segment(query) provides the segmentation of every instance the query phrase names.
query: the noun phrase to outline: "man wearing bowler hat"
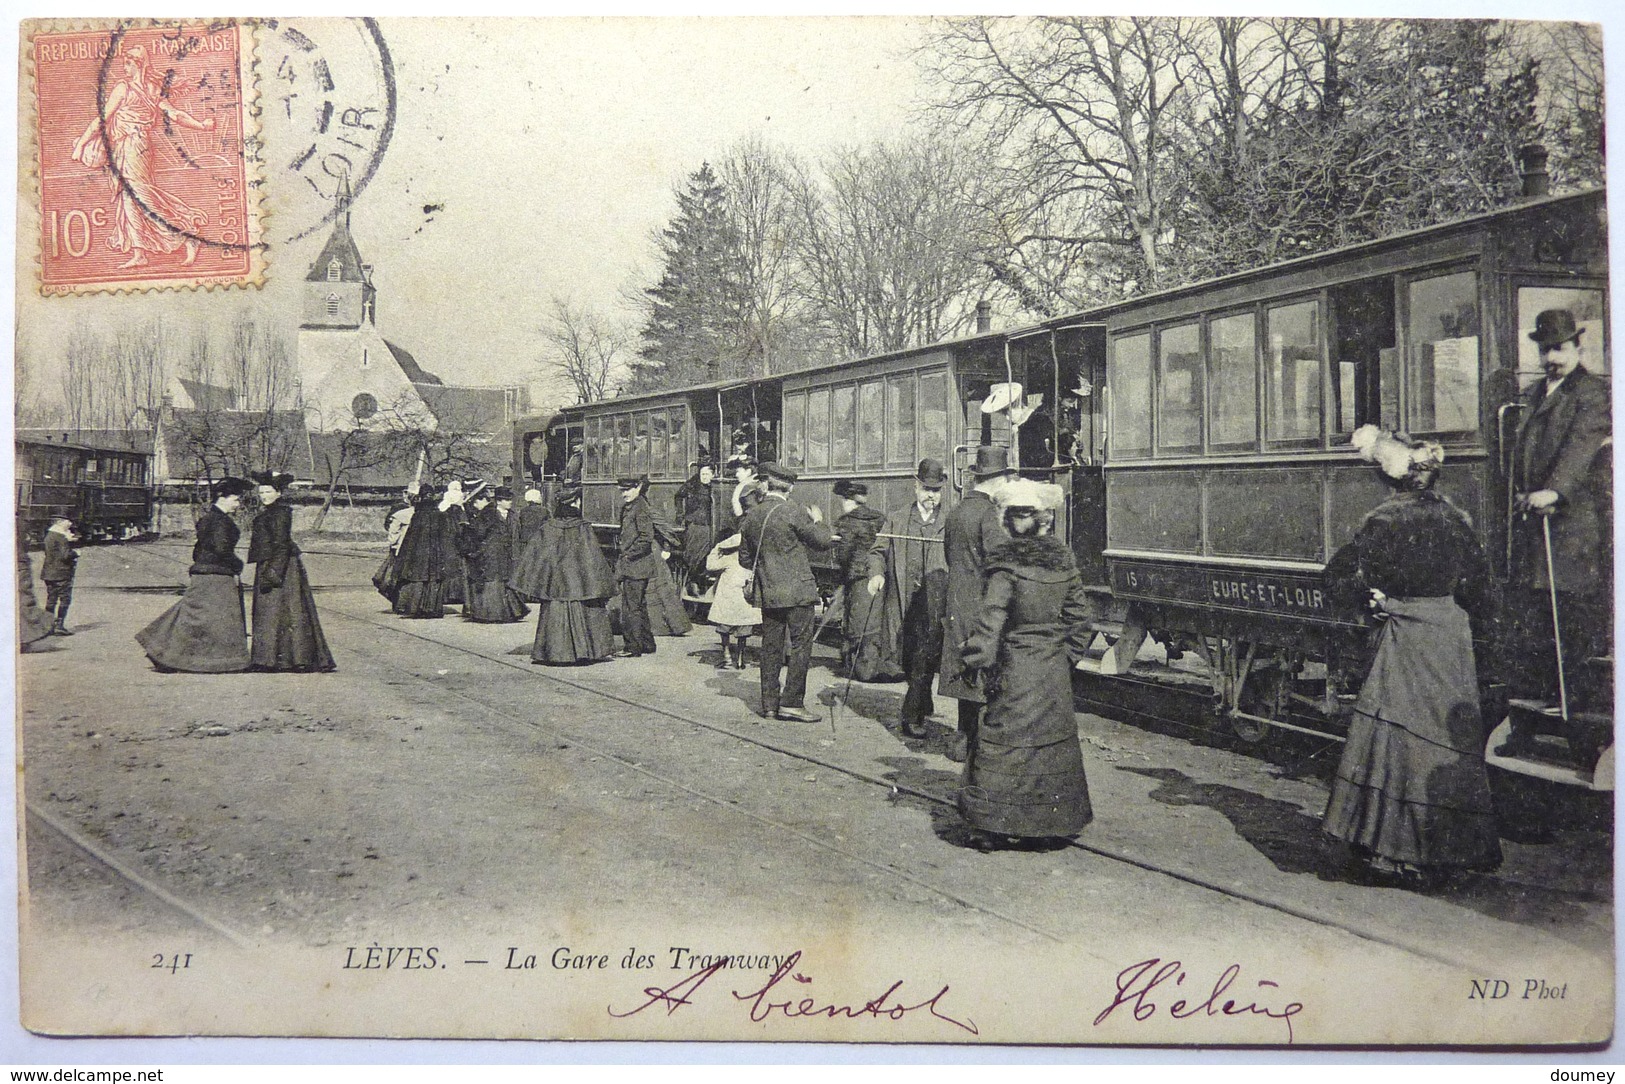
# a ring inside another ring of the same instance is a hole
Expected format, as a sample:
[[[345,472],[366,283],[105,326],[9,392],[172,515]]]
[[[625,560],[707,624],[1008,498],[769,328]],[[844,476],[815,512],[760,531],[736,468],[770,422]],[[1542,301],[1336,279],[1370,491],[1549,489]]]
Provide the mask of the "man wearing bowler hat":
[[[650,581],[662,568],[657,556],[653,515],[644,496],[647,478],[626,477],[618,480],[623,502],[617,548],[616,578],[621,591],[621,622],[624,648],[615,653],[616,657],[638,657],[656,652],[656,645],[647,608],[647,593]]]
[[[969,469],[973,479],[972,491],[947,515],[944,531],[944,552],[948,569],[946,605],[938,692],[958,700],[958,728],[949,756],[961,762],[978,723],[985,696],[972,674],[966,674],[961,653],[980,617],[987,552],[1008,540],[995,500],[1016,472],[1010,466],[1006,447],[979,445],[974,462]]]
[[[738,557],[741,567],[754,571],[753,595],[762,613],[762,647],[760,665],[761,715],[786,721],[817,722],[821,717],[805,708],[806,679],[814,634],[813,607],[819,595],[808,557],[808,547],[828,549],[835,540],[816,506],[806,509],[788,499],[799,475],[793,468],[776,462],[763,463],[759,471],[766,490],[764,499],[746,512],[740,524],[741,544]],[[780,669],[785,671],[781,690]]]
[[[925,719],[934,709],[930,686],[940,662],[948,572],[943,547],[945,516],[940,507],[947,476],[942,462],[928,457],[919,462],[915,479],[913,504],[888,514],[870,554],[868,592],[873,597],[885,590],[882,613],[882,650],[892,651],[908,685],[899,717],[900,730],[906,737],[925,737]]]
[[[1611,655],[1610,566],[1603,510],[1608,504],[1606,460],[1611,446],[1610,394],[1606,381],[1584,368],[1581,342],[1586,329],[1578,327],[1570,309],[1540,311],[1529,339],[1537,344],[1544,376],[1523,394],[1522,413],[1512,464],[1516,496],[1514,596],[1509,602],[1517,647],[1509,660],[1520,673],[1513,675],[1514,695],[1528,695],[1557,689],[1551,619],[1551,589],[1555,584],[1571,710],[1583,710],[1592,692],[1602,692],[1602,684],[1589,681],[1584,659]],[[1550,528],[1552,577],[1548,578],[1545,526]]]

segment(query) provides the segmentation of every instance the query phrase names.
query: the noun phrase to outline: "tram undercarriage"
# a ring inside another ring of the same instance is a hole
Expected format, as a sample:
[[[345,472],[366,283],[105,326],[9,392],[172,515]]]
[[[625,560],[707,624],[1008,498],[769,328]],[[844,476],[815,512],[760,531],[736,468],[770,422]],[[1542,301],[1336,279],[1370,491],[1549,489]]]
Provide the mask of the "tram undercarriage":
[[[1210,718],[1246,743],[1263,742],[1274,729],[1342,743],[1371,657],[1361,630],[1300,631],[1295,643],[1278,643],[1279,637],[1248,636],[1233,630],[1184,631],[1176,615],[1129,606],[1114,620],[1098,621],[1095,651],[1078,668],[1104,678],[1126,678],[1207,693]],[[1486,679],[1479,689],[1487,726],[1485,754],[1488,765],[1519,775],[1594,791],[1614,790],[1612,715],[1576,711],[1565,718],[1559,706],[1536,699],[1509,697],[1505,685]],[[1598,658],[1591,665],[1611,672],[1612,659]]]

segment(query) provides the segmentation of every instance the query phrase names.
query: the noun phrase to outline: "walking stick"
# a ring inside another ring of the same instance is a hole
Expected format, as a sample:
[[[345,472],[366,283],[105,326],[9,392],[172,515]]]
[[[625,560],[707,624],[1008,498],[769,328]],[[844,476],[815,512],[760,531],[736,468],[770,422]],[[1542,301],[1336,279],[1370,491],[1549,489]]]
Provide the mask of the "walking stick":
[[[1541,518],[1542,522],[1545,553],[1554,630],[1554,640],[1558,677],[1561,717],[1565,722],[1569,721],[1569,710],[1566,689],[1566,680],[1559,617],[1559,611],[1550,528],[1550,516],[1542,514]]]
[[[848,702],[851,684],[855,677],[856,655],[847,661],[847,673],[845,685],[839,698],[831,704],[832,735],[835,724],[834,716],[837,702],[844,703]],[[869,597],[870,604],[866,611],[858,640],[858,650],[860,653],[867,636],[867,630],[875,608],[873,603],[881,597],[877,594]],[[843,597],[843,608],[847,605]],[[848,584],[848,590],[854,585]]]

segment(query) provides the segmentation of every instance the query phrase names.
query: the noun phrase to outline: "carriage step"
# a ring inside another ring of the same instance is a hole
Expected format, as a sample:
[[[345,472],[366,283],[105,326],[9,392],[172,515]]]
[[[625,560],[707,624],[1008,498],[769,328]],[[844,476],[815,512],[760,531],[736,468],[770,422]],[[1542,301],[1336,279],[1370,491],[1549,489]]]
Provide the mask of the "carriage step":
[[[1562,712],[1560,704],[1531,698],[1509,698],[1507,702],[1508,708],[1545,716],[1553,718],[1561,718]]]

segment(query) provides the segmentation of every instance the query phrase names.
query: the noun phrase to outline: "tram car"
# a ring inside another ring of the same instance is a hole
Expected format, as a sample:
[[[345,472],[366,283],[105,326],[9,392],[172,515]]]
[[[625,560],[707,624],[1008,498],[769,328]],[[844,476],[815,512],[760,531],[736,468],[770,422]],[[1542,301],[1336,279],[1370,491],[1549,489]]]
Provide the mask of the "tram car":
[[[1218,716],[1248,740],[1280,727],[1337,737],[1361,674],[1362,615],[1339,611],[1322,584],[1325,565],[1386,494],[1384,484],[1349,444],[1354,428],[1369,423],[1442,442],[1447,455],[1437,487],[1474,519],[1502,589],[1514,576],[1512,457],[1518,429],[1519,391],[1543,376],[1530,334],[1540,311],[1567,307],[1586,330],[1584,365],[1609,376],[1606,217],[1601,190],[1532,200],[1500,211],[1101,307],[1048,326],[1057,351],[1074,353],[1094,395],[1096,433],[1089,466],[1074,473],[1074,513],[1104,524],[1104,537],[1077,546],[1080,565],[1102,579],[1122,631],[1098,667],[1105,675],[1131,675],[1148,635],[1162,639],[1170,658],[1188,650],[1201,657]],[[1527,714],[1548,739],[1530,756],[1499,756],[1510,723],[1502,721],[1488,744],[1490,761],[1510,770],[1598,789],[1612,789],[1612,716],[1573,721],[1543,700],[1507,701],[1503,684],[1486,673],[1486,711],[1493,719]],[[1612,704],[1612,658],[1587,666],[1608,687],[1595,701]],[[1481,643],[1480,662],[1496,659],[1495,644]],[[1089,330],[1103,333],[1103,354],[1090,345]]]
[[[17,513],[30,543],[37,543],[56,515],[72,517],[83,539],[120,541],[151,530],[154,503],[150,438],[142,434],[103,434],[86,431],[23,430],[15,436]]]
[[[515,476],[560,477],[578,448],[585,514],[611,539],[618,517],[617,476],[649,474],[656,514],[671,517],[673,495],[699,457],[722,463],[737,443],[759,459],[779,459],[799,468],[798,500],[838,515],[831,488],[840,477],[866,481],[872,507],[885,513],[908,504],[919,459],[940,458],[962,493],[978,445],[1003,445],[1021,475],[1060,484],[1069,497],[1058,524],[1102,610],[1097,651],[1081,680],[1169,680],[1208,691],[1215,721],[1252,742],[1279,728],[1342,741],[1368,635],[1367,616],[1338,609],[1324,583],[1325,565],[1386,495],[1385,485],[1350,445],[1352,431],[1368,422],[1439,441],[1447,453],[1438,488],[1474,519],[1502,587],[1513,577],[1511,465],[1521,390],[1542,375],[1529,335],[1539,311],[1568,307],[1585,328],[1586,368],[1606,377],[1609,370],[1605,193],[1597,191],[1528,200],[1503,210],[1106,305],[1012,331],[979,330],[962,339],[749,381],[723,382],[569,407],[519,437]],[[1486,715],[1502,722],[1521,712],[1545,733],[1537,754],[1490,759],[1508,770],[1607,791],[1612,788],[1612,718],[1588,721],[1597,741],[1568,743],[1575,729],[1542,701],[1510,701],[1494,673],[1485,673]],[[712,493],[716,529],[730,530],[732,479],[720,468]],[[1611,658],[1588,668],[1607,677],[1611,705]],[[833,568],[820,575],[833,594]]]

